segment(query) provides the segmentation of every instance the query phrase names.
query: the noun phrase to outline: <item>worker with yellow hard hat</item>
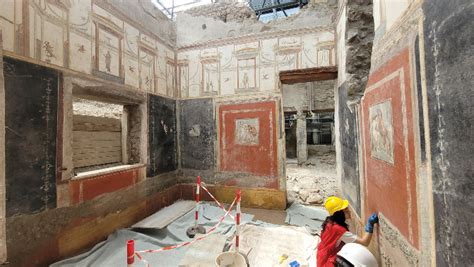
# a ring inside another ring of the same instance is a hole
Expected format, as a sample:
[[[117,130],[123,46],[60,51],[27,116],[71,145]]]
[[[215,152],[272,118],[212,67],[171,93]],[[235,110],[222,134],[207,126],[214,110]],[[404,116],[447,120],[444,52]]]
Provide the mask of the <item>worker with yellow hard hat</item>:
[[[317,267],[334,267],[336,263],[337,254],[346,243],[357,243],[366,246],[368,246],[371,240],[374,227],[374,224],[378,223],[378,218],[377,213],[373,213],[368,219],[365,229],[366,234],[361,238],[350,232],[347,225],[346,220],[350,218],[350,213],[348,209],[349,203],[347,200],[333,196],[326,198],[325,207],[329,214],[329,215],[323,223],[322,225],[321,240],[318,246],[317,255]]]

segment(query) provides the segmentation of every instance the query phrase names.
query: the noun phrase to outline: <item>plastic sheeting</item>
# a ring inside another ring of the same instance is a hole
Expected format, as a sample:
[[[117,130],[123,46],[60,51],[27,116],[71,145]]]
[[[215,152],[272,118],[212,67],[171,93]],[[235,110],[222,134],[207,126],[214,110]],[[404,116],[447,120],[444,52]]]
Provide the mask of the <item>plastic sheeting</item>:
[[[290,226],[282,226],[266,227],[249,224],[242,226],[241,237],[241,252],[246,255],[250,266],[266,266],[270,267],[275,266],[289,266],[289,262],[296,261],[303,267],[309,266],[310,267],[316,266],[316,247],[319,242],[319,237],[315,237],[309,234],[306,228]]]
[[[290,225],[305,227],[312,234],[318,234],[321,230],[321,226],[324,221],[329,214],[325,209],[321,207],[307,206],[299,204],[293,203],[287,210],[287,216],[285,222]]]
[[[319,238],[309,234],[307,230],[318,229],[327,215],[324,210],[300,205],[292,205],[288,210],[287,223],[306,227],[306,230],[300,227],[280,226],[259,221],[251,221],[254,215],[242,213],[241,218],[242,229],[241,236],[241,252],[247,255],[250,266],[288,266],[289,260],[297,260],[303,266],[315,266],[315,251]],[[135,240],[135,251],[157,249],[193,240],[187,237],[186,230],[194,224],[194,209],[162,229],[143,229],[139,230],[121,229],[108,236],[107,240],[97,244],[87,252],[71,258],[50,265],[51,267],[126,266],[126,242],[131,239]],[[141,254],[151,266],[212,266],[215,259],[220,252],[228,250],[233,244],[233,237],[235,230],[234,222],[228,215],[212,235],[189,246],[155,253],[145,253]],[[208,203],[202,202],[199,209],[199,224],[208,229],[215,225],[225,212],[221,209]],[[135,257],[134,267],[147,266]],[[279,258],[284,254],[288,256],[287,260],[279,264]],[[168,207],[173,208],[174,204]]]
[[[192,240],[186,236],[186,231],[189,227],[194,225],[194,210],[189,212],[163,229],[135,231],[128,229],[121,229],[108,236],[107,240],[97,244],[92,249],[87,252],[74,257],[49,265],[52,267],[62,267],[111,266],[126,266],[126,242],[131,239],[135,240],[135,250],[158,249],[167,246],[173,245]],[[143,253],[144,258],[150,263],[150,266],[180,266],[181,261],[185,258],[190,247],[187,246],[176,249],[154,253]],[[225,212],[221,209],[206,203],[201,203],[199,210],[199,224],[203,226],[207,229],[215,225]],[[215,232],[227,238],[227,243],[231,243],[235,228],[234,222],[228,215]],[[244,224],[252,221],[253,215],[241,213],[241,223]],[[134,266],[147,266],[136,258]],[[196,242],[195,244],[205,241],[205,239]],[[195,266],[199,266],[197,261]]]

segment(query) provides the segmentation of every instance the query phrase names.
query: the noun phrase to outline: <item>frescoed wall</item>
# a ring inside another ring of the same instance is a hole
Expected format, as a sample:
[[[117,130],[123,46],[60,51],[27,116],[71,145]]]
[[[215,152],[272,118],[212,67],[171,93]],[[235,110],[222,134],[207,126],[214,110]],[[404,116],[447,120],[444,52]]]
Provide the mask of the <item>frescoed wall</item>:
[[[395,1],[378,0],[373,2],[373,7],[369,8],[369,2],[361,4],[350,1],[340,3],[337,27],[338,82],[336,126],[339,130],[337,138],[336,149],[338,153],[338,177],[340,178],[343,196],[349,198],[355,219],[351,223],[351,229],[361,234],[368,216],[373,212],[379,212],[380,221],[369,248],[378,259],[381,266],[429,266],[433,264],[432,229],[432,206],[429,195],[431,179],[424,160],[427,156],[425,146],[426,127],[424,123],[427,114],[423,111],[426,101],[423,91],[423,62],[419,55],[423,50],[420,32],[423,19],[421,1]],[[374,35],[364,43],[348,37],[359,34],[366,35],[370,19],[374,24]],[[361,67],[361,61],[357,56],[363,57],[370,54],[370,62],[363,64],[370,66],[370,73],[364,74],[358,71]],[[351,20],[358,13],[364,15],[364,19]],[[367,85],[361,87],[365,79],[369,79]]]
[[[180,111],[180,128],[181,130],[179,134],[180,146],[180,154],[181,168],[189,169],[206,170],[213,169],[215,165],[214,146],[216,138],[216,132],[213,100],[208,98],[198,99],[181,100],[177,103]]]
[[[79,0],[65,1],[34,0],[26,1],[15,1],[3,3],[0,13],[0,25],[4,38],[4,49],[9,52],[27,57],[56,66],[68,68],[80,73],[89,74],[105,79],[125,84],[131,87],[137,87],[147,92],[170,96],[176,96],[175,87],[175,75],[174,48],[170,45],[174,41],[156,35],[155,31],[143,26],[139,22],[120,15],[119,9],[123,6],[114,7],[106,1]]]
[[[276,112],[276,101],[267,101],[269,102],[235,104],[231,103],[222,103],[218,105],[219,125],[219,159],[218,170],[224,172],[241,172],[256,176],[262,176],[272,178],[260,187],[263,187],[278,189],[278,177],[277,130],[278,124]],[[254,184],[259,184],[255,180]]]
[[[177,151],[176,142],[177,138],[176,121],[176,100],[165,98],[153,95],[149,95],[148,104],[148,112],[149,132],[148,136],[149,142],[149,161],[147,171],[147,176],[152,177],[162,173],[172,171],[177,168]]]
[[[409,50],[405,49],[375,72],[371,76],[361,103],[362,115],[366,185],[367,208],[369,212],[377,210],[385,215],[400,231],[414,247],[418,247],[418,227],[417,204],[414,145],[412,98],[412,80],[409,63]]]
[[[5,98],[9,100],[5,104],[5,119],[6,129],[5,133],[6,175],[6,216],[9,217],[20,214],[29,214],[55,208],[56,204],[56,145],[57,123],[58,87],[58,71],[20,61],[6,58],[3,63],[5,82]]]
[[[290,31],[278,31],[271,34],[263,34],[238,38],[230,38],[225,41],[215,41],[210,43],[185,46],[178,49],[178,63],[180,71],[178,87],[182,97],[196,97],[214,95],[230,95],[246,93],[273,92],[279,92],[279,71],[335,65],[334,32],[327,29],[311,28],[310,29]]]
[[[426,147],[427,151],[431,151],[431,160],[433,185],[432,192],[427,192],[433,196],[434,214],[435,255],[437,266],[474,266],[474,254],[471,249],[474,245],[472,237],[474,210],[473,178],[474,174],[474,137],[473,133],[474,111],[473,76],[474,70],[473,57],[474,51],[473,40],[474,34],[472,30],[474,26],[472,15],[474,11],[474,4],[470,1],[452,1],[432,0],[423,2],[424,17],[423,24],[423,33],[425,44],[424,52],[426,71],[426,90],[428,102],[426,113],[430,116],[426,119],[430,125],[425,134],[430,136],[431,143]]]

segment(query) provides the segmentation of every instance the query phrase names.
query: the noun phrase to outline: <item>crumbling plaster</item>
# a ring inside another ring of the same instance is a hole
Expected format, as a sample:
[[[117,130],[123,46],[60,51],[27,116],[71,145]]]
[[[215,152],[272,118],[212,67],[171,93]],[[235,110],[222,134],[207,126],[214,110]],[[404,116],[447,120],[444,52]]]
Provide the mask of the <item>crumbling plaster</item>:
[[[346,7],[346,15],[347,17],[344,34],[345,38],[345,56],[346,62],[341,62],[347,66],[345,66],[346,74],[347,72],[346,80],[348,88],[348,93],[349,101],[358,101],[363,94],[367,83],[370,70],[370,64],[374,34],[373,9],[373,0],[363,0],[361,1],[348,1]]]
[[[196,16],[185,12],[178,15],[176,19],[177,39],[177,47],[183,47],[191,44],[233,37],[243,36],[251,34],[271,32],[276,31],[297,29],[331,25],[334,21],[334,17],[336,6],[325,3],[320,3],[303,9],[297,14],[284,19],[275,20],[268,23],[258,22],[254,17],[238,22],[231,21],[225,22],[219,19],[215,19],[213,15],[209,16],[204,16],[200,14]]]

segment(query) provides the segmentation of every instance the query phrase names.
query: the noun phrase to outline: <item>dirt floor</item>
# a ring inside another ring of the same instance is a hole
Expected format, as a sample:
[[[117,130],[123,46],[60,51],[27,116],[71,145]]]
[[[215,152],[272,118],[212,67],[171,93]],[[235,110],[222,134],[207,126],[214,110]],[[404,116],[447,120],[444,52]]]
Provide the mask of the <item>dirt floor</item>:
[[[298,166],[296,160],[288,159],[286,167],[287,181],[287,198],[289,203],[294,203],[292,202],[307,204],[322,204],[325,198],[336,193],[336,155],[334,151],[329,152],[318,154],[310,154],[308,159],[305,164]]]

